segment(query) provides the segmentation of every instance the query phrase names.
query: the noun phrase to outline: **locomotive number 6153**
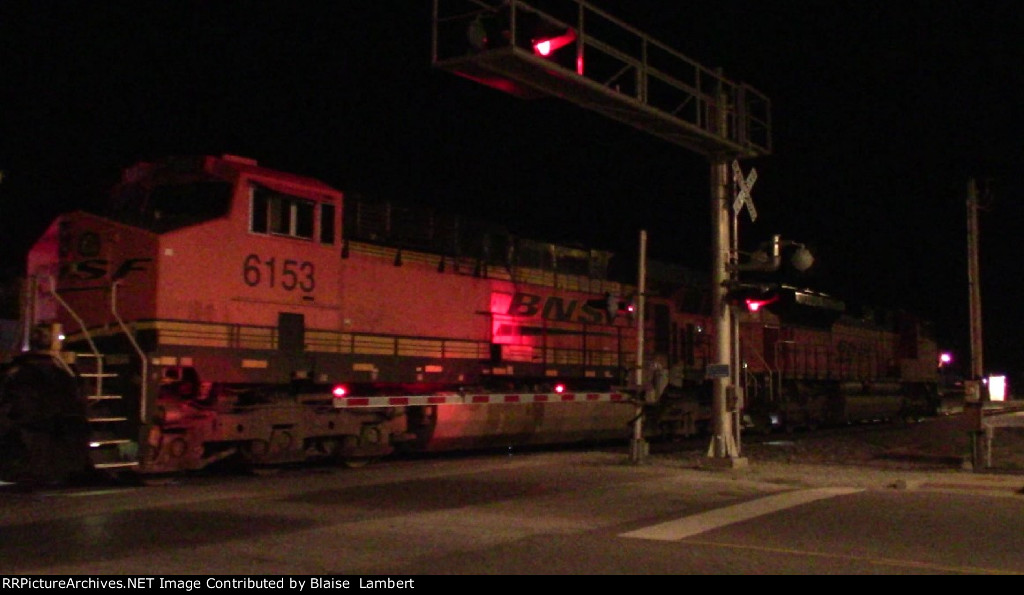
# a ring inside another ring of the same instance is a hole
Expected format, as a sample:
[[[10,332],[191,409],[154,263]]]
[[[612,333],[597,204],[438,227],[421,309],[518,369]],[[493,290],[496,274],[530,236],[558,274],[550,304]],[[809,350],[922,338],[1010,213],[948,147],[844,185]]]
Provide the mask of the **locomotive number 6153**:
[[[314,264],[308,261],[300,261],[292,259],[280,259],[276,257],[262,258],[256,254],[248,254],[244,260],[243,267],[243,279],[248,286],[255,287],[265,284],[272,288],[279,286],[288,291],[300,290],[306,293],[312,292],[315,287],[315,269]]]

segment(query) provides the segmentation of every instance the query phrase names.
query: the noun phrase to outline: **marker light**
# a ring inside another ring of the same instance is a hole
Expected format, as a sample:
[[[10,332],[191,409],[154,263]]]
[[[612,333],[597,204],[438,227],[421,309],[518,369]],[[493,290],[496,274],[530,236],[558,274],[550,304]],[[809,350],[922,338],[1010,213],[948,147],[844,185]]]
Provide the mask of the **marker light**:
[[[348,393],[348,388],[344,385],[339,385],[334,386],[332,390],[332,394],[334,398],[342,398],[346,397]]]

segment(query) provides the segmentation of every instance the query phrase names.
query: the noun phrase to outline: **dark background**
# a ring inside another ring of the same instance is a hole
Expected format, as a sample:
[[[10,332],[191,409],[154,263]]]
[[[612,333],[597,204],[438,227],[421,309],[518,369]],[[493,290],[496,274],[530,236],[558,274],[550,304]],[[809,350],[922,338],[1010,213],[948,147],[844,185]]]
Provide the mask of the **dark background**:
[[[0,278],[22,275],[26,250],[57,213],[70,208],[98,209],[123,168],[139,161],[177,154],[239,154],[269,167],[315,177],[346,191],[501,223],[519,235],[609,249],[631,259],[641,228],[649,232],[649,256],[708,270],[711,256],[709,165],[705,158],[557,99],[523,101],[430,67],[431,0],[343,0],[335,2],[38,2],[0,3],[0,233]],[[753,194],[760,218],[742,223],[744,249],[777,234],[811,246],[817,265],[800,281],[848,301],[915,312],[935,321],[938,336],[968,366],[967,205],[968,179],[977,179],[985,194],[979,223],[986,370],[1014,375],[1024,372],[1018,232],[1023,219],[1015,175],[1024,161],[1021,138],[1024,49],[1021,10],[1009,2],[885,1],[594,0],[595,5],[734,80],[753,85],[773,101],[774,153],[742,164],[759,172]]]

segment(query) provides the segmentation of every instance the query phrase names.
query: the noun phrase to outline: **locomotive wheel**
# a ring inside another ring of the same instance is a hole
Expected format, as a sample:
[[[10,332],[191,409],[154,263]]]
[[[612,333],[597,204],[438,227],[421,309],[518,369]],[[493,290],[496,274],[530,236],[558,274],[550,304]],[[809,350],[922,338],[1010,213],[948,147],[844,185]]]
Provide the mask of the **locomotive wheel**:
[[[14,430],[0,437],[0,452],[2,456],[0,460],[0,481],[17,483],[29,479],[32,467],[29,455],[20,435],[20,431]]]
[[[84,403],[75,380],[65,369],[55,364],[52,356],[33,352],[16,357],[11,366],[0,369],[0,459],[0,473],[18,483],[42,485],[55,485],[85,478],[92,469],[88,444],[89,430]]]
[[[241,469],[252,472],[265,460],[269,447],[268,443],[263,440],[256,439],[239,444],[237,451],[238,455],[235,461]]]
[[[85,447],[65,440],[46,432],[23,430],[12,436],[3,450],[5,459],[0,479],[29,486],[48,486],[63,485],[69,482],[84,479],[87,465]]]
[[[341,451],[339,455],[339,459],[344,466],[349,469],[357,469],[368,466],[372,460],[373,462],[373,457],[348,456],[343,453],[354,451],[359,448],[364,441],[358,436],[345,436],[341,441]]]

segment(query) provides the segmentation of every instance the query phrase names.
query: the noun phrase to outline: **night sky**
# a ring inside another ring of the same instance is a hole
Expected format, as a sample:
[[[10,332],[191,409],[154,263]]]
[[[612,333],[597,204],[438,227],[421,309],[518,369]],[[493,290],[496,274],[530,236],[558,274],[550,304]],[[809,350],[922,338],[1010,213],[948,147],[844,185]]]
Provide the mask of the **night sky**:
[[[434,69],[430,63],[431,0],[342,0],[335,2],[63,2],[7,0],[0,5],[0,170],[1,276],[19,276],[28,247],[58,213],[69,208],[99,209],[122,169],[138,161],[173,155],[230,153],[250,157],[269,167],[318,178],[344,191],[492,221],[520,235],[634,253],[640,228],[649,231],[649,256],[707,270],[710,266],[709,164],[704,157],[557,99],[521,100]],[[759,171],[753,194],[760,218],[740,227],[745,249],[775,234],[810,245],[818,261],[802,281],[850,302],[909,310],[935,321],[939,338],[965,362],[969,352],[966,203],[968,179],[977,178],[986,194],[979,222],[986,369],[1018,375],[1024,373],[1019,240],[1024,214],[1016,173],[1024,170],[1024,18],[1016,3],[931,1],[596,0],[592,3],[730,79],[750,84],[772,99],[774,154],[742,163]]]

